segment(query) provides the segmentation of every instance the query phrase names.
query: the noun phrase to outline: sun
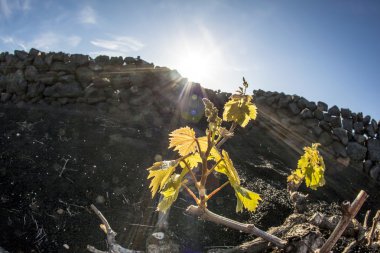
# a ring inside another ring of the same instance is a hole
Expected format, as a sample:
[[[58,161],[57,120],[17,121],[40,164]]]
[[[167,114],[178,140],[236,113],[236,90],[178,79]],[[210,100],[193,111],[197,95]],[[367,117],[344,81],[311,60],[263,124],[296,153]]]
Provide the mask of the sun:
[[[196,82],[203,82],[207,81],[211,77],[212,77],[215,71],[214,66],[215,64],[210,57],[209,53],[203,51],[199,49],[188,49],[180,59],[178,65],[178,69],[182,76],[186,77],[190,80]]]
[[[170,41],[165,49],[162,53],[166,62],[166,66],[170,66],[174,69],[176,69],[183,78],[187,78],[188,82],[199,83],[204,87],[219,89],[224,80],[227,71],[229,67],[228,54],[226,54],[226,41],[219,41],[207,28],[200,24],[198,28],[192,31],[179,29],[178,37]]]

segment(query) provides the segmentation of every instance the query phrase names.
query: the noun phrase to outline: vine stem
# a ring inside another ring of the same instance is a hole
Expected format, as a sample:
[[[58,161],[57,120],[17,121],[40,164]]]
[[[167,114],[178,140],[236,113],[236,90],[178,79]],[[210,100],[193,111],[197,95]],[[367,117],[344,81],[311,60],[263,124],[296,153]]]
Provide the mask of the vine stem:
[[[207,197],[207,201],[212,197],[218,192],[222,189],[229,184],[229,181],[227,181],[219,187],[212,191]]]
[[[206,184],[208,176],[208,169],[207,158],[210,153],[211,150],[213,145],[211,139],[211,131],[209,131],[207,137],[207,148],[205,152],[205,153],[200,152],[200,154],[202,161],[202,173],[199,188],[199,192],[200,206],[202,209],[206,209],[206,200],[207,202],[206,195]],[[200,151],[200,145],[198,140],[196,140],[198,146]]]
[[[197,145],[198,151],[202,159],[202,153],[199,141],[197,140],[199,139],[195,139],[195,141]]]
[[[199,189],[199,185],[195,175],[193,171],[191,169],[186,161],[184,161],[184,163],[192,177],[195,185],[197,188],[198,189]]]
[[[209,170],[208,169],[207,176],[211,174],[219,164],[222,160],[223,162],[223,158],[222,157],[219,161],[218,159],[218,162],[214,164],[212,168]]]
[[[231,137],[223,137],[223,138],[220,142],[216,144],[216,148],[219,149],[220,149],[220,147]],[[229,132],[233,133],[237,125],[237,123],[235,122],[233,122],[229,130]]]
[[[278,247],[283,248],[286,246],[287,242],[278,237],[268,233],[265,231],[259,229],[252,224],[244,224],[216,214],[208,210],[207,208],[203,209],[197,206],[191,205],[186,209],[186,213],[191,215],[200,217],[200,218],[214,223],[223,225],[236,230],[255,235],[262,238],[267,241],[272,243]]]
[[[187,191],[191,197],[195,200],[196,204],[199,204],[200,200],[198,199],[194,193],[186,184],[182,183],[182,185]]]

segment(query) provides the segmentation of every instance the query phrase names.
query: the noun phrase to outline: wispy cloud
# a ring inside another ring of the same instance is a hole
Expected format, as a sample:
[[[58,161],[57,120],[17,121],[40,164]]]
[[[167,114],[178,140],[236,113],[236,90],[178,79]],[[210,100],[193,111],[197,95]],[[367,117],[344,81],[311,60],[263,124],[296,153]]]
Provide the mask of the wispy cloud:
[[[95,57],[99,55],[116,56],[116,57],[123,56],[127,56],[127,53],[125,52],[117,51],[105,50],[101,50],[99,51],[93,51],[89,53],[90,56],[95,58]]]
[[[14,12],[20,11],[25,12],[29,11],[31,9],[30,4],[30,0],[16,0],[12,1],[6,0],[0,0],[0,11],[1,17],[3,17],[7,19],[12,16]]]
[[[65,35],[59,34],[52,32],[43,33],[37,34],[34,38],[27,42],[24,41],[12,36],[1,36],[0,39],[3,44],[12,45],[10,46],[20,48],[26,50],[30,48],[36,48],[40,50],[46,51],[53,50],[57,50],[61,51],[65,48],[75,48],[82,40],[82,38],[76,35],[67,36]]]
[[[13,46],[15,46],[24,50],[26,50],[26,47],[24,42],[15,38],[11,36],[5,36],[1,37],[1,42],[2,40],[3,44],[9,44]]]
[[[10,36],[4,36],[6,37],[1,37],[2,42],[5,44],[14,44],[14,38]]]
[[[137,51],[141,50],[144,46],[144,44],[138,40],[134,38],[126,36],[114,36],[111,40],[103,39],[96,39],[91,41],[91,45],[92,44],[97,47],[101,48],[101,51],[91,53],[94,54],[99,53],[113,55],[117,54],[118,55],[125,55],[131,52]]]
[[[67,46],[74,48],[81,42],[82,38],[76,35],[66,36],[68,35],[59,34],[52,32],[46,32],[48,33],[43,33],[35,37],[35,39],[31,41],[31,42],[27,44],[31,47],[34,47],[38,49],[46,51],[49,50],[62,50],[61,47],[67,48]]]
[[[94,9],[90,6],[85,6],[79,13],[79,21],[84,24],[95,24],[97,23],[96,18],[96,13]]]

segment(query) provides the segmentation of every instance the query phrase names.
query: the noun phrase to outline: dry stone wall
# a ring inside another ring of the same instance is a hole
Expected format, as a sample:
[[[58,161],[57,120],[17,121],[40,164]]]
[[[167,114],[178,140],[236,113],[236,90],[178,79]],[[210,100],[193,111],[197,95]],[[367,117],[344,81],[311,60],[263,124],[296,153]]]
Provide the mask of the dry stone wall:
[[[15,104],[19,107],[33,105],[41,106],[50,105],[76,110],[90,110],[94,109],[121,115],[132,123],[146,124],[149,120],[149,124],[158,127],[162,125],[162,120],[165,115],[170,115],[176,108],[177,97],[187,80],[182,78],[176,71],[163,67],[158,67],[139,58],[98,56],[94,60],[87,55],[76,54],[56,53],[52,52],[48,53],[41,52],[33,48],[28,52],[15,50],[13,54],[6,52],[0,54],[0,104]]]
[[[163,127],[165,117],[170,118],[179,111],[187,118],[200,117],[199,111],[203,112],[201,98],[207,96],[220,108],[231,94],[200,88],[200,84],[192,85],[190,93],[199,95],[194,103],[193,96],[186,96],[179,106],[177,102],[183,93],[187,79],[182,78],[176,71],[163,67],[158,67],[139,58],[99,56],[93,59],[87,55],[49,52],[45,53],[32,48],[29,52],[15,50],[13,54],[6,52],[0,54],[0,104],[15,104],[20,107],[35,104],[43,106],[47,105],[63,107],[70,109],[99,110],[127,118],[130,123],[159,128]],[[322,102],[315,103],[302,97],[275,92],[267,92],[259,90],[253,92],[259,110],[259,119],[256,123],[265,126],[282,140],[295,148],[317,142],[322,144],[327,155],[346,166],[351,165],[366,173],[375,180],[379,180],[380,168],[380,123],[361,113],[353,113],[349,109],[333,106],[329,108],[327,104]],[[188,112],[181,110],[182,105]]]
[[[280,138],[299,147],[303,145],[310,145],[310,142],[317,142],[321,143],[326,154],[346,167],[350,165],[362,171],[375,180],[379,180],[380,168],[380,123],[368,115],[364,116],[362,112],[356,113],[347,108],[340,108],[335,105],[329,108],[326,103],[319,101],[317,103],[296,95],[287,95],[283,93],[273,92],[268,92],[261,90],[256,90],[254,93],[255,100],[259,108],[263,109],[262,122],[268,121],[274,127],[282,129],[283,134]]]

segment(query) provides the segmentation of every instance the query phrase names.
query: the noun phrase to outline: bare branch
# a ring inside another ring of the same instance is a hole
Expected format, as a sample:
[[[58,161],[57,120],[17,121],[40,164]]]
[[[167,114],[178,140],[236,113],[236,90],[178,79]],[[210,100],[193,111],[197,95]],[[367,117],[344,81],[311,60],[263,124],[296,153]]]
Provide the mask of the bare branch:
[[[355,240],[349,244],[343,251],[342,253],[350,253],[353,249],[354,247],[358,245],[359,241]]]
[[[351,205],[349,202],[344,202],[342,207],[343,209],[343,215],[339,222],[330,236],[322,247],[316,252],[323,253],[329,253],[338,240],[341,236],[350,222],[356,215],[365,201],[367,199],[368,195],[365,191],[361,190]]]
[[[317,212],[308,220],[310,223],[322,229],[333,231],[337,225],[341,217],[341,216],[337,215],[327,216],[321,213]],[[360,223],[353,219],[350,221],[342,235],[346,236],[347,237],[354,237],[357,233],[359,231],[363,229],[357,225]]]
[[[379,222],[380,218],[380,211],[379,209],[376,213],[375,218],[374,216],[372,226],[367,238],[368,244],[366,245],[370,246],[372,245],[373,239],[377,224]]]
[[[186,213],[196,216],[200,217],[202,219],[226,226],[230,228],[257,236],[262,238],[269,242],[273,243],[275,245],[280,248],[284,248],[287,242],[277,237],[259,229],[252,224],[246,224],[238,222],[216,214],[212,212],[207,209],[203,209],[197,206],[192,205],[187,208]]]
[[[107,220],[99,210],[92,204],[91,203],[91,208],[99,218],[102,222],[102,223],[105,227],[107,233],[108,251],[101,251],[90,245],[87,245],[87,250],[91,252],[98,253],[141,253],[141,251],[137,251],[131,250],[124,248],[118,244],[116,242],[115,238],[117,234],[117,233],[113,231]]]
[[[368,228],[368,222],[369,216],[371,211],[369,210],[367,210],[363,224],[364,231],[365,230],[369,229]]]
[[[91,204],[91,208],[99,218],[102,222],[104,225],[106,229],[107,235],[107,240],[110,245],[114,244],[115,242],[115,238],[117,234],[117,233],[113,231],[107,220],[103,215],[95,206],[96,205]]]

